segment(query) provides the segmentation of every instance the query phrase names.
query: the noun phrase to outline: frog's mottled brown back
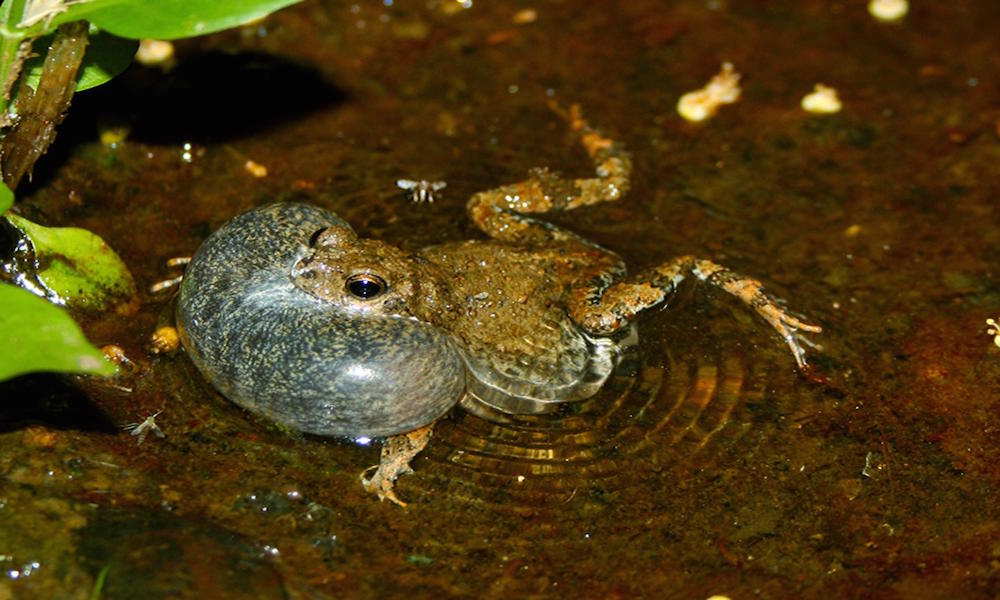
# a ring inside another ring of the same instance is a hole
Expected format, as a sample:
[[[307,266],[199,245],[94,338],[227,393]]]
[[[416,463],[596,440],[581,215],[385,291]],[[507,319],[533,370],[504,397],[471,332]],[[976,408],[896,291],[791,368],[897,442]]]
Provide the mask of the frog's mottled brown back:
[[[468,392],[482,403],[508,414],[547,413],[564,403],[586,399],[597,393],[614,368],[620,351],[619,341],[630,334],[596,337],[586,335],[566,313],[567,295],[599,273],[625,269],[616,255],[590,243],[572,238],[541,245],[510,243],[492,240],[442,244],[422,249],[418,255],[434,266],[452,310],[443,315],[427,314],[428,321],[449,332],[461,349],[469,371]]]

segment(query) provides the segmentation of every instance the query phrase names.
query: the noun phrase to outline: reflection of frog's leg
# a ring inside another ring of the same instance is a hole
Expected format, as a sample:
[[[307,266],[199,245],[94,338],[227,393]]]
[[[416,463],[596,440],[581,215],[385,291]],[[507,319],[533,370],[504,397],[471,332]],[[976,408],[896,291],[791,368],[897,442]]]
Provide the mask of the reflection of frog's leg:
[[[406,506],[405,502],[401,501],[394,492],[393,487],[395,480],[401,475],[414,472],[409,464],[416,455],[423,450],[429,441],[432,433],[432,424],[419,429],[387,438],[383,444],[380,457],[380,463],[371,478],[364,477],[366,472],[361,475],[362,484],[365,490],[378,496],[381,501],[387,499],[401,506]]]
[[[626,325],[639,311],[661,304],[675,289],[689,272],[700,280],[716,286],[735,296],[751,307],[781,335],[791,350],[800,368],[805,368],[805,352],[801,346],[797,331],[820,332],[820,327],[807,324],[784,312],[773,299],[764,293],[760,282],[743,276],[713,262],[690,256],[683,256],[623,281],[615,283],[610,277],[599,278],[574,293],[569,301],[570,315],[586,332],[597,335],[607,335]]]
[[[526,216],[527,213],[543,213],[555,210],[569,210],[582,206],[617,200],[625,194],[629,187],[632,164],[629,156],[622,145],[594,131],[582,117],[579,107],[574,105],[565,116],[574,132],[578,134],[583,145],[596,167],[596,178],[564,179],[543,169],[534,170],[527,180],[472,195],[467,205],[468,214],[481,230],[498,240],[528,243],[542,243],[553,241],[578,240],[578,236],[542,221]]]
[[[501,411],[480,401],[470,394],[466,393],[459,402],[459,406],[467,412],[481,419],[494,423],[510,423],[511,421],[507,413]]]

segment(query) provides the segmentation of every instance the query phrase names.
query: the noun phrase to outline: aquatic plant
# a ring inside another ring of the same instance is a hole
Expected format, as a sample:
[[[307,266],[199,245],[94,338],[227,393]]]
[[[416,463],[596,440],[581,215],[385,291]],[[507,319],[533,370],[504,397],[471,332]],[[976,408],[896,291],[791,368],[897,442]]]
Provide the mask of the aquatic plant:
[[[10,283],[0,284],[0,381],[29,371],[59,371],[107,374],[114,370],[85,338],[74,320],[55,304],[77,309],[131,313],[139,306],[136,288],[129,270],[113,250],[94,233],[74,227],[48,228],[13,213],[14,189],[50,144],[75,92],[95,87],[112,79],[131,63],[140,39],[174,39],[207,34],[252,21],[300,0],[49,0],[4,0],[0,6],[0,172],[0,213],[5,224],[17,235],[20,253],[30,259],[10,262],[4,269]]]

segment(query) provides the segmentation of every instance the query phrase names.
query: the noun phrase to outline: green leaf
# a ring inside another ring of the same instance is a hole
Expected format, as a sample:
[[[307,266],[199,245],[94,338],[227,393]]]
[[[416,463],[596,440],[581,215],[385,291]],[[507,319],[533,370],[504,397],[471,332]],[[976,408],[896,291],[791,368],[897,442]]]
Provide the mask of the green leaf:
[[[124,313],[131,312],[138,304],[136,285],[127,267],[114,251],[98,236],[84,229],[71,227],[51,228],[41,226],[16,215],[7,214],[8,221],[25,235],[33,247],[38,265],[37,276],[49,293],[50,300],[70,307],[94,310],[105,310],[113,307]]]
[[[64,11],[52,18],[53,25],[85,18],[99,27],[122,37],[137,39],[151,38],[169,40],[206,34],[247,23],[301,0],[99,0],[76,2],[68,2],[64,0],[52,0],[53,5],[59,1],[59,9]]]
[[[89,89],[105,83],[119,74],[131,64],[138,46],[138,41],[119,37],[91,27],[89,41],[81,68],[77,75],[77,91]],[[36,54],[27,60],[24,65],[25,80],[33,89],[37,89],[45,58],[44,52],[52,42],[53,34],[40,38],[33,43],[33,49],[40,54]]]
[[[114,373],[115,368],[98,349],[89,343],[78,326],[65,311],[23,289],[4,283],[0,283],[0,374],[1,381],[26,373],[40,371],[84,373],[107,376]]]
[[[14,204],[14,197],[13,193],[7,185],[0,180],[0,214],[4,213]]]

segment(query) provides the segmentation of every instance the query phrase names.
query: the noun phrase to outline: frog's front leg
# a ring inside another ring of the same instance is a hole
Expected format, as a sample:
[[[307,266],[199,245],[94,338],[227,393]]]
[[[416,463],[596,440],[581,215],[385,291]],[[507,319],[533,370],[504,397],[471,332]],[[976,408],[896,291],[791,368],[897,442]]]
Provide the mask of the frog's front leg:
[[[527,180],[474,194],[467,203],[467,211],[470,218],[481,230],[494,239],[513,242],[542,244],[553,241],[582,240],[573,233],[527,215],[569,210],[588,205],[618,200],[629,190],[632,167],[631,158],[622,145],[592,129],[582,116],[580,108],[574,104],[567,113],[552,105],[553,110],[568,121],[595,166],[596,178],[565,179],[544,169],[535,169]]]
[[[407,506],[404,502],[397,497],[393,489],[395,480],[400,476],[414,472],[408,463],[425,448],[431,437],[433,425],[429,425],[410,432],[389,437],[384,441],[380,455],[380,463],[377,467],[375,473],[368,479],[365,475],[370,469],[361,474],[361,481],[365,490],[378,496],[380,500],[389,500],[400,506]]]
[[[154,354],[175,352],[179,347],[181,343],[174,316],[175,304],[175,298],[171,297],[165,308],[158,317],[155,331],[150,337],[147,349]],[[150,293],[155,295],[178,286],[183,280],[183,274],[159,281],[153,284],[148,288]],[[191,261],[190,256],[169,258],[166,263],[167,268],[185,268]]]
[[[572,295],[569,303],[570,315],[586,332],[597,335],[607,335],[616,331],[628,323],[642,310],[658,305],[669,297],[689,272],[700,280],[720,288],[743,301],[770,324],[782,337],[792,352],[800,369],[806,368],[805,352],[801,345],[798,330],[816,333],[822,331],[819,326],[810,325],[788,314],[778,306],[775,300],[765,294],[759,281],[741,275],[710,261],[691,256],[682,256],[623,281],[615,283],[608,277],[599,277]]]

